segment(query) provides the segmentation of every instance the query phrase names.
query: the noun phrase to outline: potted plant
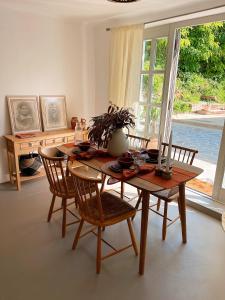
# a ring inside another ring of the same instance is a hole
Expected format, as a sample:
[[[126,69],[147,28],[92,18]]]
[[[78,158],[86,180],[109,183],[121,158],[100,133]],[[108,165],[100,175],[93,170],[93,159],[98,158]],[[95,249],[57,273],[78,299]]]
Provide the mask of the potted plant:
[[[107,112],[99,116],[93,117],[91,120],[91,125],[89,128],[89,133],[88,135],[91,142],[95,142],[98,147],[108,148],[109,153],[114,156],[119,156],[128,150],[128,143],[127,136],[123,133],[123,128],[134,128],[135,124],[134,120],[135,116],[132,114],[128,108],[120,108],[115,105],[110,105]]]

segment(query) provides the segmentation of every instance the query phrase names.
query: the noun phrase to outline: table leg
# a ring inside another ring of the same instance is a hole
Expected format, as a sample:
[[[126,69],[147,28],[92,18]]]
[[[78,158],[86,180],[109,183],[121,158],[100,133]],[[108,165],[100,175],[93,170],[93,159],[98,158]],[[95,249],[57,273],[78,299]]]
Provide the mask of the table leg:
[[[140,247],[140,251],[139,270],[139,274],[142,275],[144,274],[145,258],[146,250],[147,234],[148,224],[149,206],[149,199],[150,195],[149,192],[143,190],[142,199],[142,208],[141,227],[141,232]]]
[[[187,241],[186,223],[186,212],[185,189],[185,184],[183,183],[179,185],[179,198],[178,198],[180,210],[181,225],[182,229],[182,235],[183,243],[186,243]]]

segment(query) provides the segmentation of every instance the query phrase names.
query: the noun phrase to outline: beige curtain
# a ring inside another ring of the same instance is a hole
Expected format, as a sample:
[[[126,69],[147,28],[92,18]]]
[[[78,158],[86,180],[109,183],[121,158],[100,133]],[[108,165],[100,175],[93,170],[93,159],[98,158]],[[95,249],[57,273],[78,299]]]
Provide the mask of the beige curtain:
[[[109,88],[109,101],[121,107],[123,106],[128,107],[133,107],[138,100],[139,96],[140,76],[142,52],[144,25],[143,24],[139,25],[135,25],[111,29],[111,38],[110,61]]]

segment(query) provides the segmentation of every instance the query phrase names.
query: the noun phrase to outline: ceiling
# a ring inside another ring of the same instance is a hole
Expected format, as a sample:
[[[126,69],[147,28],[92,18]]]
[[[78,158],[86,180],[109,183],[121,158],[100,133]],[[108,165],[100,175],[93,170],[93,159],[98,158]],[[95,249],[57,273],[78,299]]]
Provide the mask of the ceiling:
[[[136,16],[148,13],[151,16],[155,16],[163,12],[170,12],[174,14],[178,11],[186,10],[190,7],[190,11],[207,8],[211,8],[215,6],[224,4],[224,0],[141,0],[137,2],[124,4],[115,3],[104,0],[0,0],[0,5],[16,10],[50,16],[71,19],[81,19],[87,21],[98,21],[132,16]]]

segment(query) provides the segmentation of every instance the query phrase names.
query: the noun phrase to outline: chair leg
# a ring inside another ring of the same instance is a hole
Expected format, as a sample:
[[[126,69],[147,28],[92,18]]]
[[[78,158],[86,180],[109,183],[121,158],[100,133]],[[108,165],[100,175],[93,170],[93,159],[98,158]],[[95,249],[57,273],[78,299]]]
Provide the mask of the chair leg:
[[[50,207],[48,215],[47,222],[50,222],[51,219],[54,206],[56,195],[53,195]]]
[[[136,242],[135,237],[132,226],[130,219],[128,217],[127,221],[129,230],[132,243],[136,257],[138,254],[138,250]]]
[[[67,203],[67,199],[65,198],[62,199],[63,213],[62,228],[62,236],[64,239],[66,232],[66,213]]]
[[[72,248],[74,251],[76,247],[80,236],[81,232],[84,222],[83,218],[80,222],[78,229],[76,233],[72,247]]]
[[[97,250],[96,265],[96,273],[99,274],[101,269],[101,231],[102,233],[101,228],[102,227],[98,226],[98,230],[97,243]]]
[[[166,236],[167,228],[167,214],[168,208],[168,204],[165,200],[164,207],[164,213],[163,220],[162,235],[162,240],[165,240]]]
[[[102,176],[102,183],[100,191],[102,193],[103,192],[106,179],[106,175],[104,173]]]
[[[157,211],[161,210],[160,209],[161,202],[160,198],[158,198],[157,205]]]
[[[135,208],[137,211],[141,202],[142,196],[142,192],[140,192],[139,197],[135,206]],[[133,220],[135,216],[133,216],[132,219]]]
[[[77,210],[78,206],[78,202],[77,197],[74,198],[75,202],[75,207]]]
[[[121,199],[123,199],[124,193],[124,183],[125,182],[121,181],[121,191],[120,195]]]
[[[138,188],[137,191],[138,196],[140,196],[141,192]]]

